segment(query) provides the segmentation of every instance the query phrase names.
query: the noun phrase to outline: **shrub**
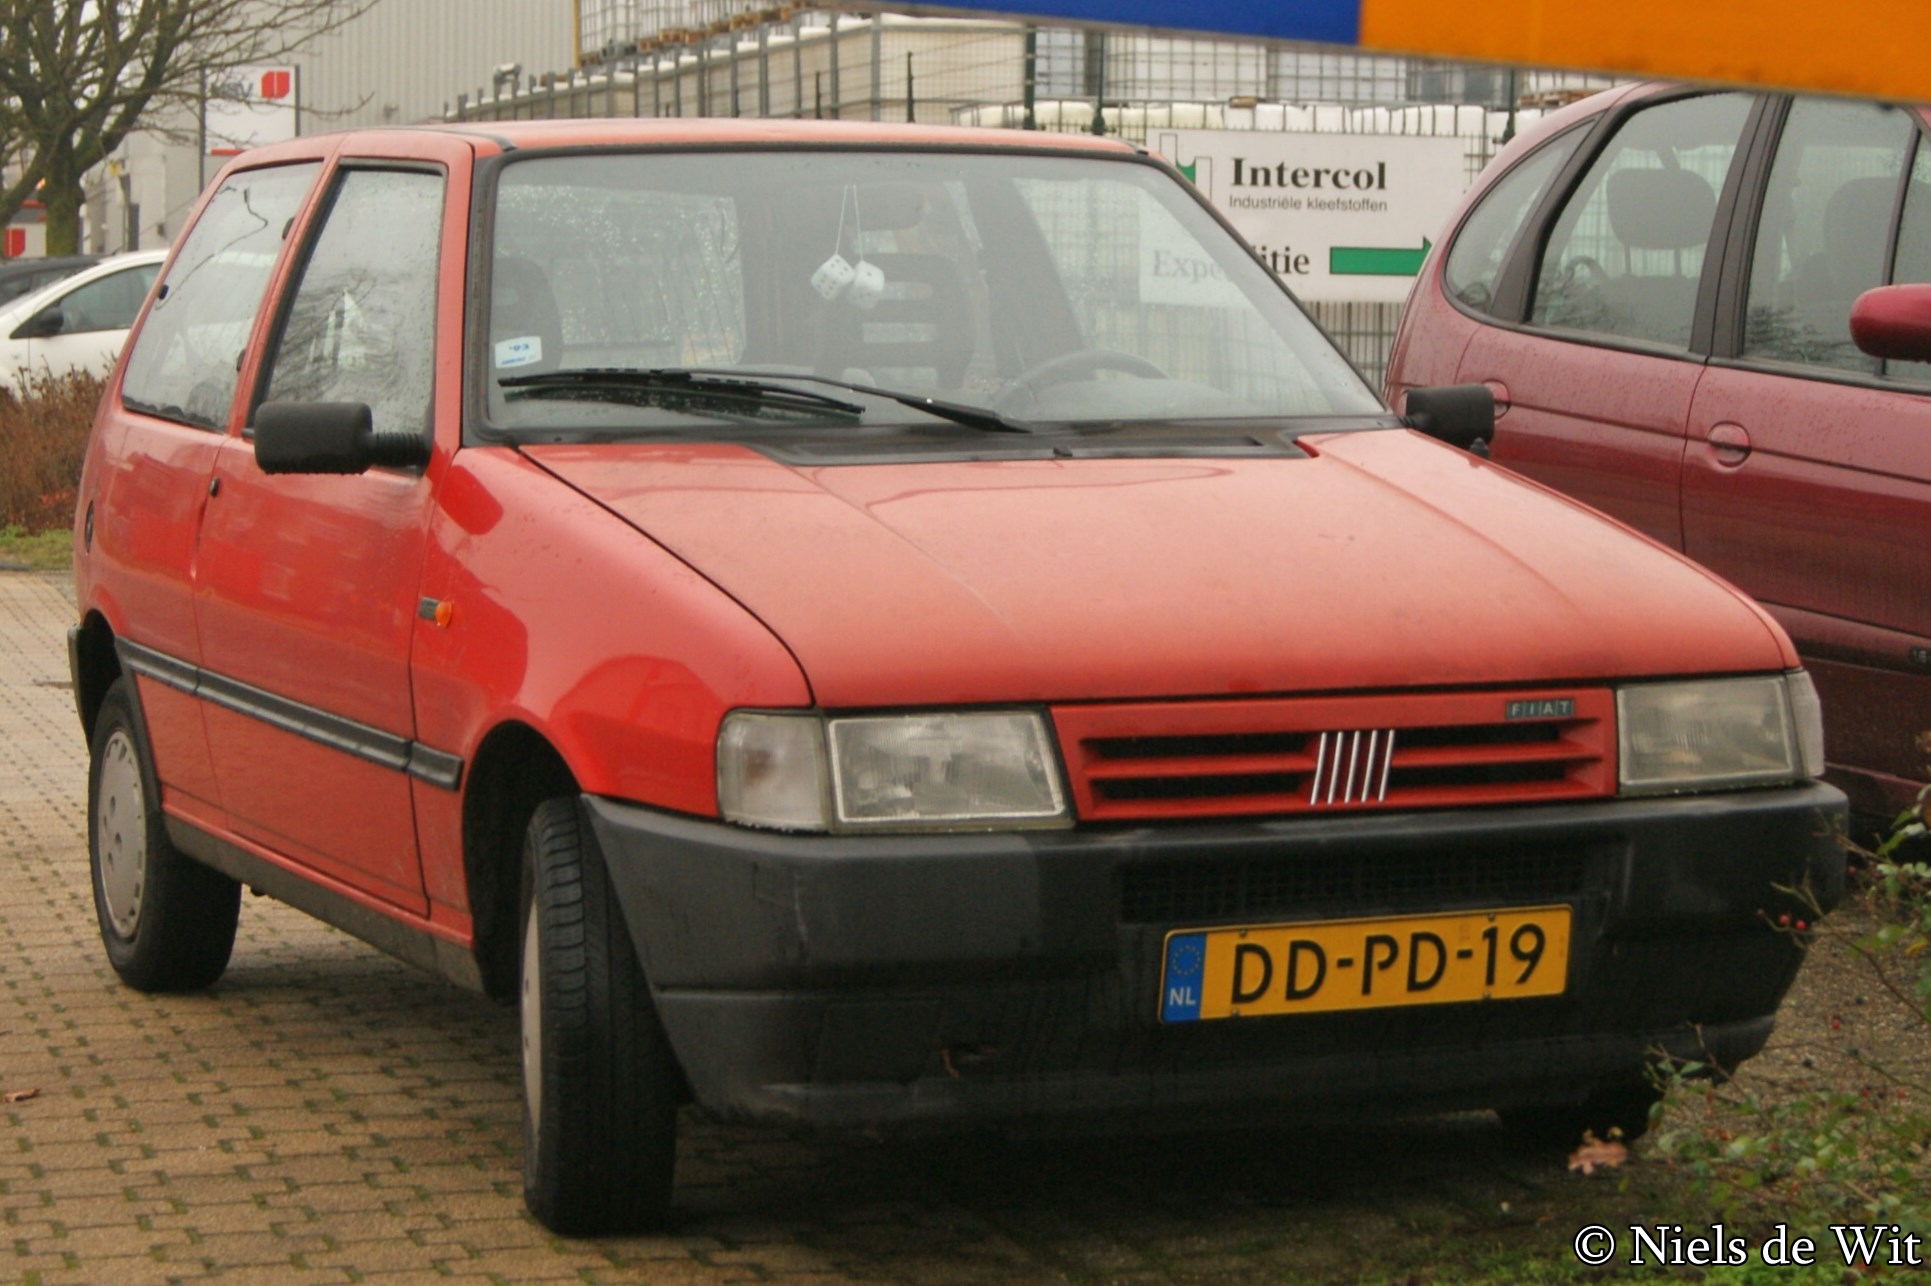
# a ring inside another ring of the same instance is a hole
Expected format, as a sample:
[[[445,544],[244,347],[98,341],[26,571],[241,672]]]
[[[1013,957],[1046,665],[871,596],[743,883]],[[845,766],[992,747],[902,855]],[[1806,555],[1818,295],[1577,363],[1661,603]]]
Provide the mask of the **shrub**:
[[[0,528],[16,528],[28,534],[67,527],[72,523],[77,486],[90,426],[103,382],[82,372],[56,376],[45,373],[28,378],[24,390],[13,383],[0,382]]]
[[[1823,925],[1791,925],[1814,956],[1808,967],[1836,968],[1861,981],[1872,1002],[1858,1024],[1865,1034],[1854,1045],[1832,1036],[1847,1019],[1826,1013],[1819,1037],[1802,1043],[1804,1076],[1782,1084],[1759,1075],[1726,1087],[1686,1081],[1694,1066],[1667,1069],[1671,1110],[1656,1138],[1659,1156],[1685,1172],[1717,1212],[1728,1218],[1755,1216],[1823,1226],[1836,1222],[1897,1226],[1922,1236],[1931,1232],[1931,863],[1916,859],[1926,842],[1929,785],[1875,851],[1863,854],[1863,876],[1852,903]]]

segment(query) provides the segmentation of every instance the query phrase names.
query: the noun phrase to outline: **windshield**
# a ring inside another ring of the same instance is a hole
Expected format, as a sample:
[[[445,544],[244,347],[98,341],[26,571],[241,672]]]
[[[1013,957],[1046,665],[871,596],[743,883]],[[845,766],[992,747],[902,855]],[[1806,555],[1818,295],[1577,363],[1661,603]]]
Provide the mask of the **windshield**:
[[[920,397],[948,405],[953,424],[1101,424],[1378,414],[1380,402],[1271,276],[1167,172],[1148,164],[1093,156],[792,150],[765,152],[564,154],[510,161],[500,169],[494,211],[487,352],[487,419],[508,430],[640,428],[716,436],[746,423],[745,398],[695,397],[682,374],[670,397],[655,389],[671,371],[752,382],[769,391],[816,388],[863,407],[865,423],[918,421]],[[586,371],[625,372],[623,381],[566,374]]]

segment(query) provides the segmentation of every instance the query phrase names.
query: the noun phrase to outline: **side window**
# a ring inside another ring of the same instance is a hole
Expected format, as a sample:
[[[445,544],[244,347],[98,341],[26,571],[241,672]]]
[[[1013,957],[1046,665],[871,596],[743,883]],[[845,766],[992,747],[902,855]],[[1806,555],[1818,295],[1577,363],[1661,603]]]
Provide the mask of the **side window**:
[[[1730,92],[1676,100],[1640,111],[1621,127],[1568,200],[1549,237],[1540,266],[1530,319],[1532,323],[1627,338],[1687,349],[1704,255],[1714,224],[1718,196],[1736,152],[1754,98]]]
[[[1906,192],[1891,281],[1895,283],[1931,284],[1931,149],[1920,140],[1912,167],[1910,183]],[[1931,383],[1931,363],[1892,360],[1885,363],[1885,375],[1921,384]]]
[[[239,362],[283,239],[319,168],[313,163],[239,172],[223,182],[182,244],[129,357],[121,396],[131,408],[184,423],[218,430],[225,425],[238,374]]]
[[[337,183],[321,228],[302,267],[272,361],[265,400],[361,402],[371,406],[375,431],[385,433],[427,433],[433,383],[436,299],[444,184],[440,175],[409,171],[347,170]]]
[[[1864,103],[1800,99],[1793,104],[1771,169],[1755,243],[1748,293],[1743,356],[1875,374],[1875,361],[1856,348],[1847,329],[1851,305],[1861,292],[1884,283],[1885,256],[1899,182],[1914,132],[1907,114],[1897,109]]]
[[[1490,312],[1495,287],[1516,234],[1552,179],[1582,140],[1587,130],[1579,126],[1546,143],[1500,178],[1484,195],[1458,231],[1444,266],[1444,279],[1450,296],[1478,312]]]
[[[50,305],[60,311],[61,325],[55,333],[66,335],[128,329],[132,325],[159,267],[157,263],[118,272],[75,289]]]

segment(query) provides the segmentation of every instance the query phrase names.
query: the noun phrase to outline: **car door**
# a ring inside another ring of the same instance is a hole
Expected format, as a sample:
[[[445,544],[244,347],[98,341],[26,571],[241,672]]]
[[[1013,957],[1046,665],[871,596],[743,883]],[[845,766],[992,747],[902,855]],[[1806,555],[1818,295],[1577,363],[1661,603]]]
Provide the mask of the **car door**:
[[[192,587],[199,527],[235,386],[237,360],[253,326],[287,227],[306,201],[321,167],[311,160],[233,172],[207,197],[133,343],[118,388],[110,388],[97,432],[114,445],[92,458],[112,463],[84,480],[82,526],[85,555],[79,571],[101,586],[116,610],[122,663],[135,677],[165,806],[207,824],[219,824],[220,803],[193,677],[200,660]]]
[[[1491,444],[1494,458],[1603,510],[1666,543],[1680,548],[1679,478],[1686,420],[1704,362],[1697,333],[1705,293],[1714,294],[1714,264],[1705,266],[1722,207],[1733,198],[1730,172],[1754,122],[1755,96],[1731,91],[1644,101],[1622,118],[1520,253],[1533,254],[1523,325],[1485,325],[1472,336],[1460,363],[1457,381],[1489,383],[1507,408]]]
[[[427,908],[417,851],[409,772],[414,729],[409,664],[428,512],[439,469],[374,469],[355,476],[265,475],[256,465],[251,440],[238,433],[221,450],[204,519],[197,584],[209,742],[221,793],[238,837],[343,886],[422,915]],[[456,399],[455,387],[437,388],[438,307],[445,284],[461,271],[460,231],[445,254],[444,225],[461,215],[462,200],[449,195],[451,165],[362,154],[337,163],[277,305],[274,327],[260,362],[249,366],[254,402],[366,402],[377,433],[430,435],[437,399]],[[393,151],[458,159],[467,153],[458,142],[416,137]],[[441,320],[454,333],[461,323],[453,314]]]
[[[119,268],[72,287],[45,304],[16,331],[15,339],[25,339],[27,369],[61,375],[74,370],[103,376],[113,365],[159,269],[159,263],[142,263]]]
[[[1931,730],[1931,546],[1920,537],[1931,528],[1931,371],[1916,363],[1883,364],[1855,348],[1847,321],[1857,294],[1888,281],[1931,281],[1931,153],[1911,112],[1867,103],[1799,98],[1792,104],[1757,192],[1720,306],[1721,346],[1693,402],[1682,507],[1687,552],[1764,602],[1788,629],[1815,677],[1826,712],[1827,757],[1861,812],[1888,813],[1908,803],[1925,775],[1918,735]]]

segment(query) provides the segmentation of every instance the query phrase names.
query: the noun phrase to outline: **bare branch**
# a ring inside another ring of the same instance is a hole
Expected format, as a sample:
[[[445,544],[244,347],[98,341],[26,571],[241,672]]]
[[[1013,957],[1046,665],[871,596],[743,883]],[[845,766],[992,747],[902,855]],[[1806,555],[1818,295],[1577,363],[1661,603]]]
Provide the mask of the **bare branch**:
[[[38,188],[48,208],[49,252],[75,248],[82,177],[161,110],[198,99],[206,80],[247,64],[283,61],[320,35],[335,31],[368,10],[378,0],[0,0],[0,160],[14,180],[0,189],[0,222],[7,221]]]

